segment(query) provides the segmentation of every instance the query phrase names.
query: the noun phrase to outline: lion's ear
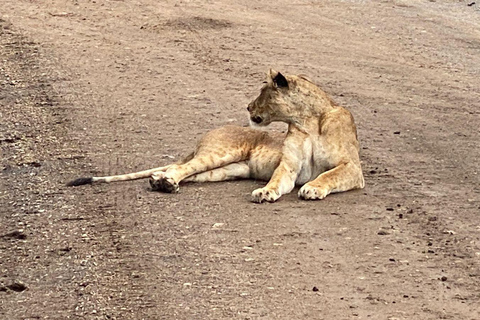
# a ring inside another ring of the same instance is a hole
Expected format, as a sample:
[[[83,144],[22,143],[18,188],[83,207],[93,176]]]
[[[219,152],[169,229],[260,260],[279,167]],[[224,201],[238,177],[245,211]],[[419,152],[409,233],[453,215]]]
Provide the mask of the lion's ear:
[[[288,82],[286,78],[281,73],[271,69],[269,75],[270,80],[266,80],[270,82],[271,81],[276,88],[288,88]]]
[[[273,85],[273,78],[279,73],[272,69],[270,69],[269,72],[267,72],[266,82],[270,85]]]

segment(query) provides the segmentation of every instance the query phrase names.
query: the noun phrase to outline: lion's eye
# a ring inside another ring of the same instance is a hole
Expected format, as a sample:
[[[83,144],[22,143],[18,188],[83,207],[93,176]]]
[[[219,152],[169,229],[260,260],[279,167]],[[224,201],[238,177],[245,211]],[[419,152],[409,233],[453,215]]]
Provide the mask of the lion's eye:
[[[263,81],[263,84],[267,84],[267,81]]]

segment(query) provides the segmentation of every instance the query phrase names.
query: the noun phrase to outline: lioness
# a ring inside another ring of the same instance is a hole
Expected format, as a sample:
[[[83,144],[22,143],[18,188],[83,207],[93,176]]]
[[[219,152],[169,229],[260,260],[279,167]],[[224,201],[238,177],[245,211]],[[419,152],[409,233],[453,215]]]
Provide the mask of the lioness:
[[[180,182],[193,182],[220,181],[244,178],[270,180],[266,186],[253,191],[251,200],[258,203],[275,201],[283,195],[291,192],[296,185],[302,185],[298,193],[299,198],[311,200],[325,198],[327,194],[365,187],[359,156],[359,146],[354,120],[350,112],[334,103],[327,94],[305,77],[290,75],[285,76],[271,69],[267,76],[266,84],[262,87],[260,95],[248,105],[251,122],[257,125],[265,126],[275,121],[288,123],[288,131],[286,136],[245,127],[227,126],[208,132],[198,143],[194,152],[178,163],[144,171],[117,176],[80,178],[69,183],[70,187],[99,182],[109,182],[131,180],[150,177],[150,184],[153,190],[168,192],[178,192]]]

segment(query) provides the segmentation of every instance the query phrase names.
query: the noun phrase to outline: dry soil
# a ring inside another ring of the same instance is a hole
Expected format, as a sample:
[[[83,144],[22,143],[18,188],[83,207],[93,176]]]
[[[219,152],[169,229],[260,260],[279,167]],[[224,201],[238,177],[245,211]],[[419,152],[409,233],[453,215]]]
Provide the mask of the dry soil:
[[[0,319],[328,319],[480,319],[480,188],[479,184],[480,82],[480,7],[470,1],[413,0],[377,1],[343,1],[165,0],[0,0],[0,8],[0,284]],[[247,124],[246,104],[256,96],[268,69],[272,67],[286,73],[306,73],[353,113],[358,126],[366,189],[337,194],[317,202],[298,201],[295,192],[270,205],[249,203],[250,192],[264,183],[255,180],[184,186],[178,195],[151,192],[146,181],[67,188],[64,183],[79,176],[124,173],[169,163],[190,151],[200,135],[223,124]]]

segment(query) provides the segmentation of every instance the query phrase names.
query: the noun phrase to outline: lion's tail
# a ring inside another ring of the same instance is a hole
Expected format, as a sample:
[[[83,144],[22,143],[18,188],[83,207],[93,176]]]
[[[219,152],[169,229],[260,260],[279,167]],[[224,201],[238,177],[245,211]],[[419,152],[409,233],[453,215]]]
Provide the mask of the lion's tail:
[[[77,186],[96,183],[108,183],[113,182],[134,180],[146,178],[150,177],[154,173],[160,171],[164,171],[168,169],[171,165],[160,167],[132,173],[125,174],[112,176],[98,177],[84,177],[78,178],[67,183],[67,186]]]

